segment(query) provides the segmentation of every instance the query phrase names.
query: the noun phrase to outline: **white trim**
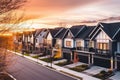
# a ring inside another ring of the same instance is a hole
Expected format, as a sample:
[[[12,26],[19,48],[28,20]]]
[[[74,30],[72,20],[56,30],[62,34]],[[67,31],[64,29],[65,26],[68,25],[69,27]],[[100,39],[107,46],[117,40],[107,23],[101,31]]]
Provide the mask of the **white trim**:
[[[120,52],[120,42],[117,42],[117,52]]]
[[[70,32],[70,28],[69,30],[68,28],[64,35],[62,39],[64,38],[68,31],[72,34],[72,37],[74,37],[71,31]]]
[[[112,38],[113,40],[114,38],[118,33],[120,31],[120,27],[118,30]]]
[[[95,33],[90,40],[92,40],[95,35],[97,34],[100,29],[100,27]]]
[[[112,39],[108,36],[104,30],[100,27],[92,37],[90,40],[92,40],[95,35],[96,35],[99,30],[103,31],[109,38],[112,42]]]
[[[68,28],[62,38],[63,39],[67,33],[68,32]]]
[[[82,26],[82,29],[78,30],[80,31],[74,36],[76,37],[86,26]]]
[[[106,34],[106,33],[102,28],[100,28],[108,37],[111,41],[113,40]]]
[[[54,37],[55,37],[65,28],[60,29],[57,33],[56,33]]]
[[[70,28],[69,30],[72,35],[72,37],[75,37],[71,31]]]
[[[102,27],[104,27],[101,23],[100,21],[97,25],[92,31],[89,35],[90,38],[91,35],[99,25]]]

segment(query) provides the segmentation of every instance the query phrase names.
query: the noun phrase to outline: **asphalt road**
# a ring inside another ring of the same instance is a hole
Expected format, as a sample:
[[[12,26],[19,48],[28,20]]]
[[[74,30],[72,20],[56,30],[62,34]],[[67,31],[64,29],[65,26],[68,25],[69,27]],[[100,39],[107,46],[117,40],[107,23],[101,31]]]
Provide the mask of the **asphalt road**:
[[[37,63],[32,61],[20,56],[16,55],[15,55],[13,56],[12,57],[11,62],[12,62],[8,67],[8,72],[14,76],[17,80],[77,80],[70,77],[64,75],[55,71],[49,69]]]

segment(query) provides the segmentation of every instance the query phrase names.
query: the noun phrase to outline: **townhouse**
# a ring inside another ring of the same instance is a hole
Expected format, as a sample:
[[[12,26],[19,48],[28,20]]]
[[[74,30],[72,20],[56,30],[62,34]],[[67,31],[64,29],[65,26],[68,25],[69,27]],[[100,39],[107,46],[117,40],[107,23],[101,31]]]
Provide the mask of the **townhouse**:
[[[80,33],[76,35],[75,41],[76,45],[76,49],[74,51],[74,61],[75,63],[77,59],[79,61],[85,63],[86,63],[90,65],[93,63],[91,57],[93,54],[92,52],[89,52],[91,48],[91,51],[94,46],[93,42],[91,41],[90,40],[89,36],[88,36],[95,27],[96,26],[85,26]]]
[[[53,51],[52,51],[55,56],[55,58],[63,58],[63,54],[62,49],[64,44],[63,37],[67,29],[66,28],[62,28],[57,32],[59,33],[55,34],[55,43],[53,47]]]
[[[42,53],[40,54],[46,55],[47,46],[46,37],[48,33],[47,29],[37,29],[35,35],[35,51],[32,53]]]
[[[64,43],[62,51],[63,53],[63,57],[69,61],[73,61],[74,55],[74,51],[76,48],[75,39],[77,34],[78,34],[84,29],[85,25],[80,25],[76,26],[72,26],[71,28],[68,28],[63,36],[62,41],[63,39],[63,45]]]
[[[21,51],[22,49],[22,33],[13,33],[14,48],[16,52],[16,50],[17,50]]]
[[[58,43],[55,38],[55,35],[59,34],[63,28],[61,27],[57,28],[51,29],[47,29],[48,32],[46,38],[47,46],[47,50],[48,54],[53,54],[51,55],[55,57],[53,58],[57,58],[61,55],[60,54],[56,54],[53,49],[54,47],[55,45],[56,47],[56,43]]]
[[[120,23],[98,23],[98,24],[93,30],[90,34],[89,36],[91,41],[95,42],[94,43],[93,52],[95,52],[94,56],[93,57],[93,61],[94,63],[92,64],[105,67],[112,69],[113,69],[117,68],[117,70],[120,66],[115,65],[118,63],[119,63],[119,61],[116,63],[115,59],[114,61],[115,57],[115,54],[116,52],[119,53],[119,50],[120,42],[118,38],[120,37]]]
[[[22,49],[23,52],[32,53],[33,50],[34,52],[35,46],[34,48],[35,42],[34,41],[35,37],[34,39],[35,31],[26,31],[28,32],[23,32],[22,39],[22,47],[23,51]]]

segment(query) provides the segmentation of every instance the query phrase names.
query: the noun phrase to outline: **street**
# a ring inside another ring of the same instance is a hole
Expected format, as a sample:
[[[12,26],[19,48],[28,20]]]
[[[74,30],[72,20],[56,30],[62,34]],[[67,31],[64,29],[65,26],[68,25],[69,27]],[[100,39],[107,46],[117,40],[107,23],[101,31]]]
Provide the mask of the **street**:
[[[77,80],[70,77],[66,76],[55,71],[49,69],[37,63],[32,61],[20,56],[16,55],[15,54],[12,58],[13,63],[12,61],[11,65],[8,66],[8,72],[12,75],[18,80]]]

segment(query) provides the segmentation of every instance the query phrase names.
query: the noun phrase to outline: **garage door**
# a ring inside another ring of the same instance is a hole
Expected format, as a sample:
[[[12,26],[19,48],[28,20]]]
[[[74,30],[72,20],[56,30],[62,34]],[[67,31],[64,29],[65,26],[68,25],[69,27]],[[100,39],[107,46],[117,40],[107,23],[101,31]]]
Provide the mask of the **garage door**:
[[[63,58],[68,59],[66,60],[71,61],[71,54],[69,53],[63,53]]]
[[[111,66],[110,59],[109,58],[105,58],[94,56],[94,65],[101,66],[101,67],[110,68]]]
[[[117,70],[119,70],[120,72],[120,61],[117,61]]]
[[[80,55],[79,53],[78,58],[79,56],[79,61],[84,63],[88,63],[88,55]]]

